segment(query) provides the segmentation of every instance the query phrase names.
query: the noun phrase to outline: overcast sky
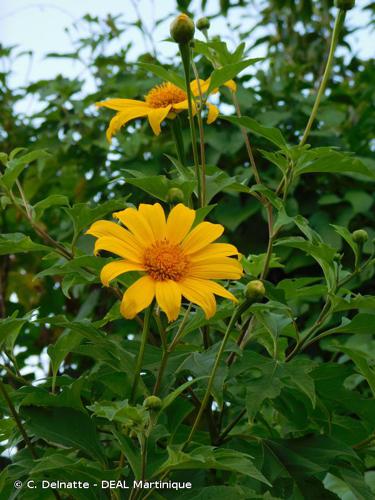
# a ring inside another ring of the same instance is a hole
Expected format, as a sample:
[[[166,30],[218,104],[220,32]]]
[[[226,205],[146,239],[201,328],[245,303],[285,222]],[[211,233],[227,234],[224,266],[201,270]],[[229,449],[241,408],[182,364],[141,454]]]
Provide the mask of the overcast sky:
[[[42,78],[52,78],[59,73],[69,76],[75,76],[80,71],[80,67],[67,60],[43,58],[47,52],[73,52],[72,40],[65,29],[86,14],[103,17],[109,13],[113,15],[122,14],[128,22],[137,20],[136,5],[146,25],[152,26],[153,20],[175,15],[176,2],[172,0],[0,0],[0,25],[1,41],[5,46],[18,45],[20,49],[34,51],[32,62],[28,57],[21,58],[14,63],[15,74],[12,81],[13,85],[23,85]],[[357,53],[364,57],[373,57],[373,48],[375,44],[375,36],[371,41],[369,30],[363,30],[352,36],[352,43]],[[159,53],[172,55],[176,49],[174,45],[162,41],[168,34],[170,18],[159,25],[155,33],[155,40]],[[357,0],[357,7],[349,12],[347,23],[364,26],[369,22],[369,14],[361,9],[369,0]],[[133,55],[144,51],[144,42],[138,29],[127,30],[123,43],[130,39],[134,42]],[[219,33],[222,37],[233,38],[226,25],[225,18],[213,20],[211,34]],[[218,0],[208,0],[206,15],[217,11]],[[240,20],[238,13],[241,10],[233,9],[232,14],[234,20]],[[193,5],[197,13],[202,0],[194,0]],[[257,53],[251,53],[253,57],[262,55],[262,49],[257,49]],[[242,18],[240,22],[251,22]]]

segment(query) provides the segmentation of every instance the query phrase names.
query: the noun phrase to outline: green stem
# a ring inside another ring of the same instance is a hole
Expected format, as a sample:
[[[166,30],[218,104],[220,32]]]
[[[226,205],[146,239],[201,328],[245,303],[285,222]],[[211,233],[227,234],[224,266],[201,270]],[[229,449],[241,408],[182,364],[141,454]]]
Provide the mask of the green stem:
[[[131,404],[134,400],[136,393],[143,361],[145,348],[147,341],[149,333],[150,326],[150,322],[153,308],[153,303],[147,309],[145,315],[142,334],[141,337],[141,343],[136,364],[133,384],[131,392],[130,400]]]
[[[235,310],[230,320],[228,325],[223,339],[215,360],[214,365],[210,374],[206,390],[197,415],[193,425],[190,433],[185,443],[184,447],[191,441],[194,434],[200,422],[201,418],[209,400],[214,380],[223,354],[228,340],[234,324],[238,318],[242,311],[242,307],[238,306]]]
[[[192,303],[190,303],[181,322],[175,337],[171,343],[169,347],[163,341],[163,352],[161,361],[157,377],[153,391],[153,394],[156,395],[160,388],[161,383],[168,360],[170,355],[173,351],[184,332],[185,326],[189,317],[189,313],[191,309]]]
[[[329,53],[324,73],[318,91],[314,105],[302,138],[300,142],[300,146],[303,146],[305,144],[316,116],[322,98],[324,94],[331,71],[335,51],[338,42],[340,31],[343,25],[345,18],[346,11],[340,9],[338,13],[336,18],[331,41]]]
[[[177,116],[172,120],[170,121],[174,139],[176,147],[177,156],[180,163],[183,167],[186,167],[185,149],[184,146],[183,138],[181,130],[181,119]],[[179,172],[184,175],[185,175],[185,172]]]
[[[200,147],[201,169],[201,205],[202,207],[206,205],[206,159],[205,150],[204,129],[202,117],[202,110],[204,102],[200,82],[199,75],[195,64],[192,59],[192,66],[197,85],[199,97],[199,105],[197,113],[198,125],[200,141]]]
[[[188,44],[179,44],[179,48],[183,64],[185,76],[186,89],[188,104],[189,123],[191,136],[192,147],[195,170],[195,173],[197,181],[198,198],[200,205],[202,201],[201,185],[200,170],[198,157],[197,140],[196,133],[194,121],[194,116],[192,102],[192,97],[190,83],[190,58],[191,60],[190,48]]]
[[[33,459],[37,459],[38,457],[32,444],[28,436],[19,416],[17,412],[9,395],[5,385],[1,379],[0,381],[0,390],[6,402],[10,412],[25,442],[29,449]]]

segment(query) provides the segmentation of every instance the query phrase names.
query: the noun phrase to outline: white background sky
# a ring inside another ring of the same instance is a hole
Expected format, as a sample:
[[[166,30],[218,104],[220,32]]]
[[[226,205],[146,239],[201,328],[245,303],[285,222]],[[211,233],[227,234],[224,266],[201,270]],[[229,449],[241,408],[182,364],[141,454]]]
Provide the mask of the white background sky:
[[[114,15],[122,13],[127,21],[135,21],[137,17],[134,5],[136,5],[147,26],[151,26],[155,18],[159,19],[169,15],[175,15],[176,2],[171,0],[0,0],[0,25],[1,41],[5,46],[18,45],[20,50],[30,50],[35,53],[31,61],[28,57],[21,58],[14,63],[15,74],[12,81],[13,85],[24,85],[41,78],[53,78],[58,72],[70,77],[79,74],[80,66],[68,60],[54,59],[47,59],[43,56],[49,52],[70,52],[74,51],[71,39],[65,30],[66,26],[70,26],[85,14],[103,17],[110,13]],[[375,37],[366,29],[352,35],[352,43],[355,51],[365,58],[372,57],[375,44]],[[355,25],[365,26],[369,21],[369,13],[362,10],[363,6],[368,4],[368,0],[357,0],[355,9],[349,12],[347,19],[348,26]],[[155,34],[155,41],[159,52],[173,54],[175,47],[162,41],[169,33],[170,17],[159,26]],[[130,39],[134,42],[133,55],[143,51],[145,46],[138,30],[132,29],[127,32],[124,42]],[[213,20],[211,33],[231,37],[226,25],[225,18]],[[218,0],[208,0],[206,14],[217,12]],[[239,18],[239,10],[235,9],[231,12],[234,20],[252,25],[251,19]],[[199,13],[200,0],[193,1],[194,11]],[[252,53],[251,57],[261,55],[259,48],[257,53]],[[256,13],[249,12],[252,18]]]

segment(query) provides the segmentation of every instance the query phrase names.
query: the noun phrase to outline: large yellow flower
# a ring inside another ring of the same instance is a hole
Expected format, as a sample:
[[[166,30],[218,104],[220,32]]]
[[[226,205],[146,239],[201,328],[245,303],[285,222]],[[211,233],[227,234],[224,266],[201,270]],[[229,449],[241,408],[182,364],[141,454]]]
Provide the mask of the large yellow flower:
[[[148,117],[149,122],[155,135],[159,135],[161,130],[160,126],[163,120],[168,117],[172,118],[180,111],[188,109],[188,104],[187,95],[185,91],[170,82],[166,82],[151,89],[145,97],[144,101],[129,99],[116,98],[96,103],[97,107],[107,107],[118,112],[111,121],[106,132],[107,139],[111,143],[112,136],[118,132],[121,127],[131,120],[142,117]],[[191,91],[195,97],[206,94],[210,84],[210,79],[206,80],[199,80],[199,87],[197,80],[191,81]],[[209,102],[205,101],[208,111],[207,123],[211,123],[216,120],[219,113],[218,108]],[[231,80],[224,84],[232,90],[236,89],[235,81]],[[216,88],[212,93],[218,92]]]
[[[143,275],[125,291],[121,305],[121,312],[125,318],[131,319],[138,313],[150,305],[154,297],[171,322],[177,318],[180,310],[182,296],[201,307],[207,318],[213,317],[217,308],[214,294],[236,301],[235,297],[221,285],[211,280],[218,279],[239,279],[242,274],[242,267],[237,258],[229,257],[238,255],[237,248],[230,244],[213,242],[221,236],[224,228],[220,225],[202,221],[192,229],[196,211],[181,204],[176,205],[166,219],[162,206],[157,203],[153,205],[141,204],[138,209],[129,208],[113,214],[127,229],[114,222],[99,220],[93,224],[87,233],[96,237],[95,254],[102,250],[116,254],[122,258],[105,265],[102,269],[100,277],[103,284],[109,286],[110,281],[122,274],[131,271],[140,271]]]

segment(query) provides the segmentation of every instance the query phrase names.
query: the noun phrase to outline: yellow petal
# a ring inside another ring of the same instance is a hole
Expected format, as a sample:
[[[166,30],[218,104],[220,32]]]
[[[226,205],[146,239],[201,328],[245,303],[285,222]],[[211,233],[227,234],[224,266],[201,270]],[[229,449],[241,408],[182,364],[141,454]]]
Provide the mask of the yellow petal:
[[[147,221],[153,232],[155,240],[160,240],[165,238],[166,234],[166,220],[164,211],[162,207],[158,202],[153,205],[147,204],[140,204],[138,210],[144,217]]]
[[[150,305],[155,295],[155,288],[154,281],[148,276],[143,276],[127,289],[123,297],[120,308],[120,311],[126,319],[132,319],[141,311]]]
[[[167,220],[167,240],[174,244],[180,243],[185,237],[188,233],[191,228],[195,218],[195,211],[191,209],[180,203],[173,208],[170,213]]]
[[[233,81],[235,80],[230,80],[224,83],[224,85],[232,91],[235,92],[236,92],[237,88],[237,86],[235,82]]]
[[[161,309],[165,312],[167,316],[169,321],[174,321],[178,317],[181,305],[181,292],[179,287],[177,283],[171,280],[166,281],[157,281],[155,284],[156,295],[156,299]]]
[[[148,108],[143,106],[139,106],[137,107],[132,107],[126,108],[118,113],[112,118],[110,122],[107,130],[106,135],[108,142],[111,142],[112,136],[116,134],[120,129],[123,126],[128,122],[133,119],[142,117],[146,116],[148,112]]]
[[[219,224],[215,224],[208,222],[202,222],[195,227],[185,239],[182,243],[183,248],[187,254],[191,254],[200,250],[221,236],[224,230],[223,226]]]
[[[96,105],[98,107],[105,107],[113,110],[120,111],[124,110],[130,107],[134,108],[135,107],[148,107],[147,102],[131,99],[126,99],[116,98],[114,99],[109,99],[105,101],[97,102]]]
[[[212,259],[205,261],[197,263],[192,263],[189,272],[189,276],[194,277],[208,279],[240,279],[242,275],[242,268],[241,264],[237,261],[233,259],[227,258],[220,259]]]
[[[188,109],[188,101],[187,99],[178,103],[173,104],[173,109],[177,110],[181,110]]]
[[[178,110],[187,110],[188,108],[188,101],[187,99],[185,100],[175,104],[173,104],[173,109]],[[192,99],[192,106],[193,116],[195,116],[197,112],[197,108],[195,104],[194,99]]]
[[[164,119],[165,119],[169,112],[172,107],[173,106],[169,105],[167,107],[151,109],[151,107],[148,112],[148,119],[151,127],[155,135],[159,135],[161,131],[160,125]]]
[[[208,89],[210,85],[210,78],[206,80],[199,79],[199,85],[198,87],[198,82],[196,79],[192,81],[190,85],[191,89],[192,92],[194,96],[199,96],[200,94],[199,90],[201,91],[202,95],[206,94]]]
[[[114,217],[119,219],[133,234],[135,238],[143,247],[147,247],[155,241],[154,234],[149,224],[142,213],[141,213],[134,208],[128,208],[124,210],[113,214]]]
[[[105,265],[102,269],[100,274],[100,278],[104,286],[109,286],[109,283],[118,276],[127,272],[132,271],[145,271],[142,265],[135,263],[127,262],[123,260],[118,260],[120,261],[115,261]]]
[[[215,314],[216,310],[216,303],[215,298],[212,292],[208,291],[204,288],[197,287],[196,283],[192,283],[190,279],[185,279],[185,280],[178,282],[182,295],[188,300],[196,304],[202,308],[205,314],[206,319],[210,318]]]
[[[127,230],[123,228],[119,225],[113,222],[103,220],[99,220],[92,224],[92,225],[86,233],[98,238],[103,237],[112,237],[116,239],[120,240],[125,250],[129,252],[129,259],[133,261],[142,261],[143,252],[139,244],[133,235]]]
[[[209,259],[222,257],[226,257],[234,255],[238,255],[238,249],[233,245],[225,243],[211,243],[198,252],[191,255],[190,258],[193,263],[202,261]]]
[[[210,292],[233,301],[234,302],[239,302],[232,293],[227,290],[221,285],[213,281],[197,278],[193,278],[189,277],[183,281],[190,287],[194,289],[200,290],[202,292]]]
[[[206,104],[208,108],[207,124],[211,124],[212,123],[216,120],[219,115],[219,110],[215,105],[208,103]]]
[[[115,254],[129,261],[134,262],[140,264],[142,258],[140,253],[136,253],[131,249],[127,248],[125,244],[120,240],[116,238],[109,236],[104,236],[97,239],[94,248],[94,252],[96,255],[99,251],[104,250]]]

